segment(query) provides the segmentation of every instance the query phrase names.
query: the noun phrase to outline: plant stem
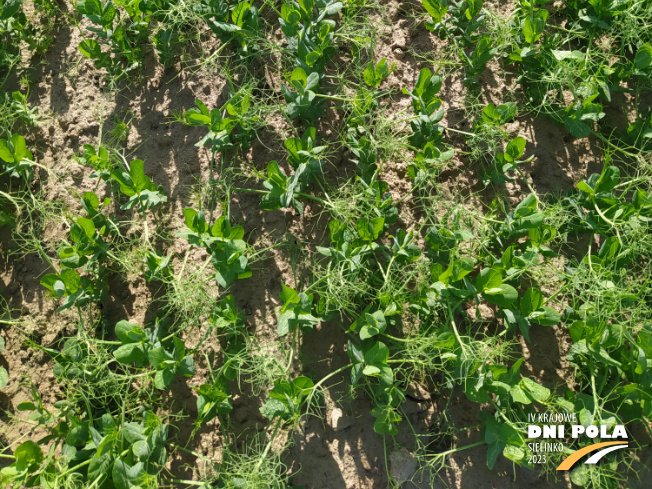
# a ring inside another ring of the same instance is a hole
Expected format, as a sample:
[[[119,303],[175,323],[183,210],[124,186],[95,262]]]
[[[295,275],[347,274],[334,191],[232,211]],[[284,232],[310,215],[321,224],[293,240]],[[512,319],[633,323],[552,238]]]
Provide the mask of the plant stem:
[[[274,431],[263,452],[260,459],[255,467],[254,472],[257,472],[262,464],[268,453],[277,434],[279,429],[282,422],[282,418],[280,416],[276,424]]]
[[[404,338],[398,338],[390,335],[386,333],[382,333],[382,337],[383,336],[394,341],[402,343],[408,343],[409,341],[408,339]]]
[[[61,477],[66,475],[79,469],[79,468],[89,464],[92,460],[93,459],[89,459],[59,474],[58,473],[58,477]]]
[[[476,442],[462,447],[458,447],[436,454],[436,457],[449,455],[449,454],[458,452],[472,448],[486,444],[486,442],[482,441],[478,442]]]
[[[447,301],[447,307],[449,315],[449,319],[451,323],[455,335],[461,347],[464,357],[467,357],[467,354],[464,343],[463,343],[458,331],[453,315],[452,308],[451,310],[450,302]]]
[[[343,366],[330,373],[315,384],[310,393],[306,399],[306,406],[310,406],[311,401],[314,394],[321,385],[329,379],[342,372],[354,366],[353,362],[348,364]]]

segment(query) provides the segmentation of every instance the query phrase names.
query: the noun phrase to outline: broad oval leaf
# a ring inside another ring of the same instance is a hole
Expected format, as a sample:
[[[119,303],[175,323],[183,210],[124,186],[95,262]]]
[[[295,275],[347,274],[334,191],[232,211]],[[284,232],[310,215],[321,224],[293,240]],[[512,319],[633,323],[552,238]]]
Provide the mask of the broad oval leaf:
[[[500,286],[495,288],[486,290],[482,295],[486,300],[500,307],[507,308],[518,299],[518,294],[515,288],[507,284],[501,284]]]

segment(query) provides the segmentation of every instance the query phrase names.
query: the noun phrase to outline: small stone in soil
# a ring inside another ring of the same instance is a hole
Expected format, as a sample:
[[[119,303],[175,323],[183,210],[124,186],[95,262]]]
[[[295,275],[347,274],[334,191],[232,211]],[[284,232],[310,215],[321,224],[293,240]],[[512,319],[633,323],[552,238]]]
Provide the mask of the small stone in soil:
[[[400,450],[393,452],[390,456],[390,475],[399,485],[411,479],[417,471],[417,461],[413,455],[405,448],[401,448]]]
[[[419,401],[426,401],[431,400],[431,396],[426,387],[419,383],[413,381],[408,387],[406,394],[412,398]]]

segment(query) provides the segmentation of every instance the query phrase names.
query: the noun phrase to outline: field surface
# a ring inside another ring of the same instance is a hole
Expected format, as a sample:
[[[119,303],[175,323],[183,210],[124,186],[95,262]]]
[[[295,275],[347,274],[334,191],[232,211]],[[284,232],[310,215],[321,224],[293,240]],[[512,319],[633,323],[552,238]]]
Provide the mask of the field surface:
[[[0,408],[0,487],[115,489],[182,487],[213,488],[649,488],[652,403],[652,2],[646,0],[407,0],[255,0],[247,3],[230,0],[2,0],[0,7]],[[573,451],[610,438],[570,437],[570,424],[625,429],[627,448],[611,452],[596,464],[578,463],[568,472],[555,469]],[[528,427],[543,414],[572,416],[563,439],[528,439]],[[559,443],[560,451],[533,448],[533,442]]]

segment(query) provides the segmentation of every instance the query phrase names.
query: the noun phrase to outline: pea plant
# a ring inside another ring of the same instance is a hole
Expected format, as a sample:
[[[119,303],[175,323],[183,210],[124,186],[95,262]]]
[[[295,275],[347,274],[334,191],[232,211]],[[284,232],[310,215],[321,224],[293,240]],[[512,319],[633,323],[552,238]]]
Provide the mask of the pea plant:
[[[50,293],[54,297],[59,299],[63,298],[64,302],[58,310],[62,311],[73,306],[80,308],[91,302],[98,302],[106,292],[106,284],[104,278],[104,264],[108,251],[108,243],[104,240],[108,228],[97,218],[101,210],[108,202],[104,202],[100,205],[98,197],[93,192],[87,192],[83,198],[83,203],[90,210],[89,217],[78,217],[70,227],[69,241],[65,241],[59,251],[58,256],[61,269],[58,273],[50,273],[43,276],[40,282]]]
[[[34,163],[33,160],[33,155],[27,147],[25,137],[15,134],[5,139],[0,139],[0,158],[3,162],[2,167],[2,174],[8,174],[10,177],[21,178],[26,182],[32,179]]]
[[[6,0],[0,7],[0,85],[13,88],[0,97],[0,222],[6,274],[24,288],[7,283],[0,300],[0,387],[5,420],[18,425],[3,435],[1,487],[153,488],[157,487],[292,488],[322,484],[402,486],[397,455],[411,451],[412,483],[432,486],[442,469],[457,477],[449,457],[467,450],[474,478],[511,463],[518,481],[524,468],[551,479],[562,458],[597,441],[588,437],[555,439],[561,448],[543,461],[527,429],[540,414],[575,415],[582,427],[623,425],[636,437],[652,420],[652,296],[652,194],[649,159],[652,140],[652,6],[641,0],[518,1],[506,6],[480,0],[429,0],[387,8],[382,2],[322,0],[245,1],[219,0],[80,0],[70,11],[47,0]],[[352,431],[339,423],[335,405],[349,419],[366,419],[374,429],[359,439],[378,438],[377,466],[360,471],[360,482],[299,471],[306,450],[287,450],[293,442],[311,447],[315,415],[323,440],[350,440]],[[562,482],[593,489],[627,487],[640,459],[635,442],[597,464],[577,464]],[[159,145],[172,159],[144,160],[138,148],[156,148],[157,136],[139,147],[137,137],[152,121],[166,118],[156,106],[173,110],[167,121],[188,126]],[[55,113],[42,102],[56,95],[39,64],[43,61],[89,93],[66,92]],[[74,33],[81,62],[59,67],[68,40],[58,38],[53,52],[40,56],[58,31]],[[55,307],[55,317],[27,292],[22,276],[33,270]],[[111,125],[91,141],[83,124],[94,117]],[[85,104],[106,88],[108,104]],[[66,154],[83,166],[70,176]],[[169,175],[170,190],[156,175]],[[462,425],[455,413],[467,408]]]
[[[57,401],[54,414],[44,409],[39,396],[35,402],[21,403],[20,411],[32,411],[39,425],[50,432],[41,442],[52,443],[65,453],[64,457],[55,457],[53,450],[44,455],[43,449],[34,441],[28,440],[17,447],[13,455],[14,462],[1,470],[2,479],[14,487],[63,484],[67,481],[92,481],[95,485],[110,484],[117,488],[126,488],[155,481],[168,459],[167,447],[169,428],[152,410],[141,410],[141,421],[125,421],[106,414],[95,420],[84,419],[76,414],[68,401]]]
[[[176,337],[159,339],[161,331],[159,327],[144,330],[137,325],[122,321],[116,325],[115,333],[122,344],[113,354],[117,361],[122,364],[130,364],[135,363],[139,366],[149,365],[155,369],[154,386],[158,389],[165,390],[169,388],[176,375],[191,377],[195,371],[195,365],[192,356],[186,354],[186,348],[184,342]]]
[[[258,8],[247,2],[239,2],[231,9],[226,1],[218,1],[216,2],[206,2],[201,6],[206,11],[202,11],[202,15],[210,29],[219,36],[223,42],[236,44],[238,53],[247,54],[252,50],[256,40],[260,34],[260,21],[258,17],[259,13]]]
[[[444,128],[438,124],[444,116],[444,112],[441,99],[436,97],[442,86],[442,78],[437,75],[433,75],[429,69],[425,68],[419,72],[414,92],[404,88],[403,93],[410,96],[412,100],[412,108],[414,112],[414,119],[410,122],[412,133],[409,138],[409,143],[416,152],[414,163],[408,167],[408,174],[416,184],[423,182],[428,175],[432,175],[443,162],[451,158],[453,154],[452,150],[446,150],[443,145],[444,133]]]
[[[112,240],[121,236],[120,230],[112,218],[103,214],[103,210],[107,209],[112,201],[107,197],[102,202],[95,192],[85,192],[81,199],[81,204],[86,213],[86,217],[78,217],[70,224],[69,239],[64,242],[58,253],[60,271],[48,257],[49,264],[56,272],[44,275],[40,282],[54,298],[65,299],[59,311],[75,306],[79,310],[90,303],[99,302],[107,293],[106,263],[107,257],[115,258],[111,251]],[[96,151],[92,146],[86,145],[81,161],[89,163],[97,170],[94,175],[110,183],[112,187],[119,188],[121,193],[129,197],[128,201],[119,208],[123,210],[138,209],[142,214],[167,201],[163,188],[154,184],[144,172],[144,161],[136,159],[124,168],[117,164],[118,160],[110,156],[108,151],[100,146]],[[145,230],[145,241],[149,241],[147,221],[144,216]]]
[[[216,154],[235,149],[247,150],[255,136],[256,123],[259,118],[250,112],[251,104],[251,95],[249,91],[242,90],[232,95],[221,109],[215,108],[209,111],[205,104],[197,99],[196,103],[197,107],[186,111],[183,116],[184,124],[192,126],[204,126],[209,132],[195,145],[199,147],[210,146],[212,157],[212,163],[214,163]]]
[[[260,203],[262,208],[268,210],[292,207],[301,215],[304,208],[301,197],[320,201],[324,200],[305,193],[312,182],[317,181],[321,174],[324,163],[320,156],[328,147],[316,145],[316,129],[312,127],[304,132],[301,138],[292,138],[285,140],[284,144],[289,154],[288,161],[295,172],[289,178],[280,168],[276,161],[271,161],[267,167],[267,176],[262,184],[266,189]]]
[[[282,92],[287,104],[286,113],[288,117],[313,122],[324,112],[321,106],[323,102],[319,95],[319,89],[326,63],[334,56],[336,50],[333,45],[335,21],[327,18],[333,16],[342,9],[343,3],[332,0],[303,0],[295,2],[283,4],[279,21],[282,30],[286,37],[287,45],[286,51],[295,66],[290,79],[290,88],[283,85]]]
[[[213,265],[216,271],[215,280],[220,287],[227,288],[237,279],[251,278],[252,272],[248,265],[247,246],[244,240],[244,229],[240,226],[231,226],[229,222],[225,217],[221,217],[210,227],[203,212],[188,208],[184,210],[185,222],[189,230],[179,235],[185,237],[191,245],[203,247],[209,254]]]
[[[119,78],[127,77],[129,72],[141,67],[144,56],[140,45],[146,37],[148,22],[138,7],[130,4],[126,9],[126,13],[122,13],[111,0],[103,2],[99,0],[83,0],[76,5],[76,9],[93,24],[88,30],[96,35],[99,40],[91,39],[86,39],[79,44],[79,49],[83,56],[92,60],[97,69],[106,69],[108,73]],[[104,50],[104,46],[109,49]]]

